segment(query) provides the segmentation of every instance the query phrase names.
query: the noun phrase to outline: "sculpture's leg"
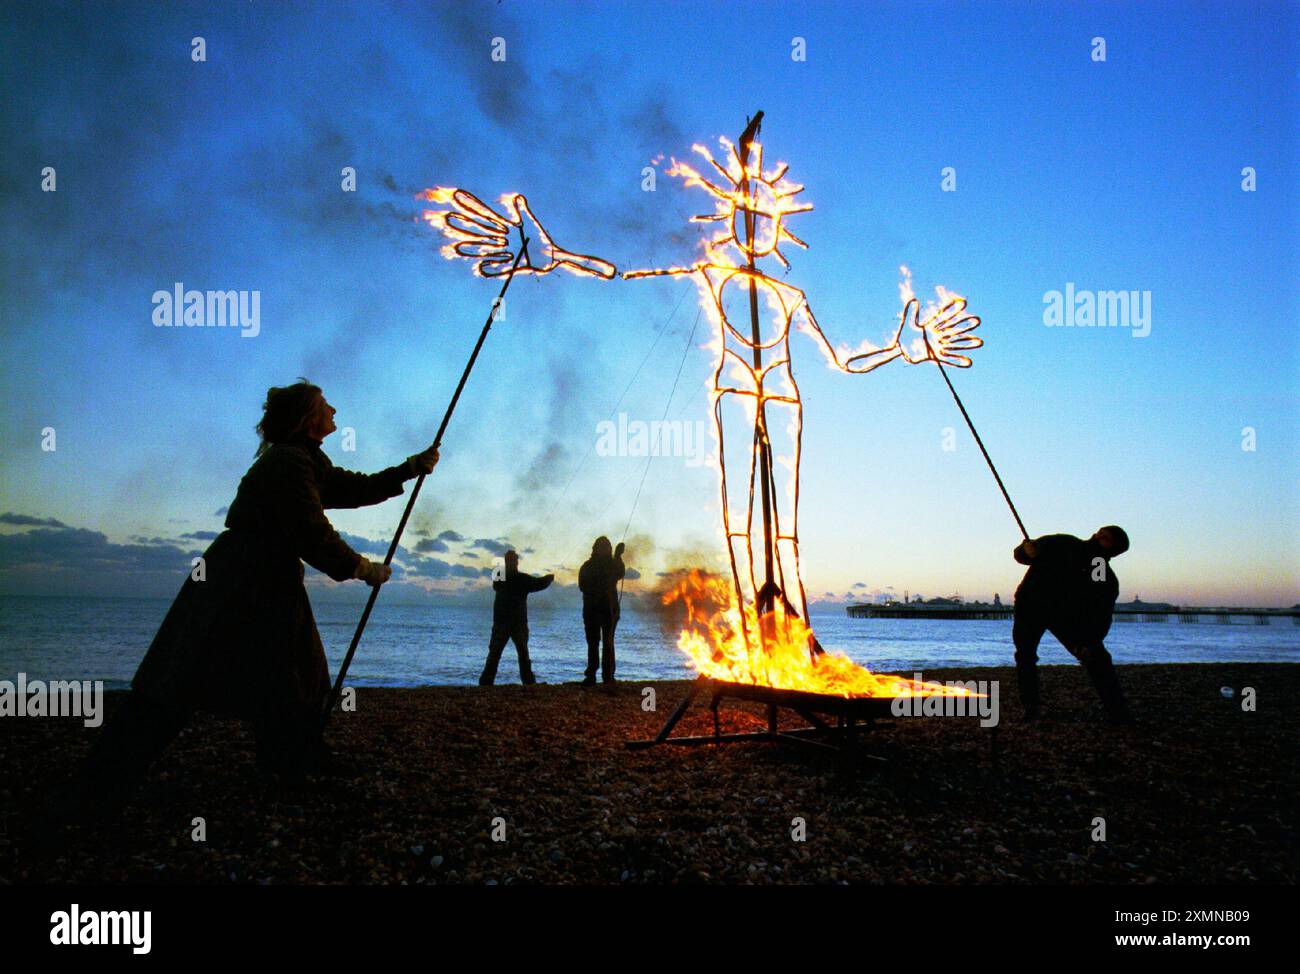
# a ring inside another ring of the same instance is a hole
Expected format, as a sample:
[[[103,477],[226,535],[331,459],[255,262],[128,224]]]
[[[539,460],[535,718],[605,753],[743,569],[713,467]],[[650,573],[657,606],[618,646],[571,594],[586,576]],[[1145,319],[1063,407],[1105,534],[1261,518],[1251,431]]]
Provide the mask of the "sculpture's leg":
[[[773,458],[774,490],[774,521],[777,538],[779,577],[787,611],[800,617],[811,631],[811,623],[808,617],[808,604],[800,567],[798,524],[799,480],[802,422],[802,404],[791,381],[792,394],[769,401],[767,430]],[[821,651],[813,638],[810,647],[815,653]]]
[[[718,394],[714,407],[717,431],[723,527],[727,543],[735,595],[747,644],[751,638],[757,639],[757,634],[748,631],[748,608],[753,606],[756,592],[751,538],[754,482],[753,419],[746,407],[750,398],[738,393],[724,391]],[[729,439],[726,434],[728,427],[734,433]]]

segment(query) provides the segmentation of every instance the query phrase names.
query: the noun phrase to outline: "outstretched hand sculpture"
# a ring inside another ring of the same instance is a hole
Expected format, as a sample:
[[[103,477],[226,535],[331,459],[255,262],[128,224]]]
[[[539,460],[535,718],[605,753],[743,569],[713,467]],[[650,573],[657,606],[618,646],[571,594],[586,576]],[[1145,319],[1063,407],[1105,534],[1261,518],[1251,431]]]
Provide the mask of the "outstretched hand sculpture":
[[[572,272],[610,279],[617,273],[614,265],[598,258],[569,251],[557,245],[532,212],[525,195],[509,193],[500,199],[506,214],[499,213],[467,190],[440,187],[424,191],[424,199],[450,205],[449,210],[426,210],[422,218],[453,241],[442,249],[445,257],[459,256],[476,261],[475,273],[485,277],[499,277],[511,272],[516,253],[512,239],[512,230],[541,243],[536,247],[531,247],[515,273],[547,274],[561,266]],[[533,264],[533,253],[542,255],[543,263]]]
[[[722,497],[722,516],[744,644],[753,648],[766,647],[774,629],[765,621],[777,615],[807,619],[807,601],[799,566],[797,520],[803,406],[793,372],[789,340],[792,324],[797,324],[815,340],[834,368],[851,373],[866,373],[899,357],[911,364],[933,363],[964,368],[972,364],[965,353],[984,344],[973,333],[981,319],[966,312],[966,299],[938,290],[942,303],[925,307],[905,286],[904,306],[893,341],[885,347],[856,353],[837,353],[817,322],[802,290],[757,269],[759,259],[774,258],[787,270],[791,264],[781,252],[783,241],[808,248],[785,224],[786,217],[813,209],[793,200],[805,187],[787,181],[787,165],[764,173],[761,146],[756,140],[760,112],[741,136],[740,151],[726,139],[719,139],[728,155],[725,168],[702,145],[693,147],[722,179],[707,179],[687,164],[674,160],[667,173],[713,195],[716,209],[691,221],[720,223],[720,233],[704,242],[704,258],[689,266],[627,271],[623,279],[691,275],[721,335],[712,385]],[[557,268],[610,280],[617,273],[613,263],[560,248],[534,216],[524,195],[503,195],[504,216],[464,190],[440,188],[426,191],[425,197],[450,209],[425,211],[424,219],[450,239],[442,255],[476,260],[475,273],[492,278],[509,272],[514,256],[511,234],[528,224],[528,236],[541,242],[542,264],[521,263],[519,273],[545,274]],[[762,510],[762,582],[755,573],[754,526],[756,473]],[[768,405],[788,410],[789,423],[780,431],[769,422]],[[740,436],[727,441],[724,409]],[[777,490],[777,468],[788,474],[787,490]],[[734,496],[728,486],[728,471],[741,474]],[[744,331],[730,318],[739,308],[745,312]],[[818,651],[810,628],[803,622],[811,650]],[[741,453],[728,460],[728,447]]]
[[[894,341],[904,359],[910,364],[932,361],[963,368],[969,367],[972,363],[970,357],[958,353],[983,346],[982,339],[971,334],[980,324],[978,316],[963,314],[968,303],[961,297],[954,297],[941,306],[926,308],[926,317],[922,321],[920,300],[911,296],[906,302]],[[923,351],[919,356],[915,351],[916,341],[903,343],[904,331],[917,332]],[[850,356],[844,364],[849,372],[861,371],[852,367],[855,362],[871,354]]]

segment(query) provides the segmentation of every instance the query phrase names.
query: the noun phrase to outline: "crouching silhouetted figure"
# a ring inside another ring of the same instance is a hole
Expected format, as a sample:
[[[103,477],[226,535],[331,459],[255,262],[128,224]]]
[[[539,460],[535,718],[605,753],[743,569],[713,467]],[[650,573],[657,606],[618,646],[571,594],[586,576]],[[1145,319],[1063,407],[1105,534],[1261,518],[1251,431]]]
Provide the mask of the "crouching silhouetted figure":
[[[324,755],[321,733],[323,713],[331,688],[328,667],[304,584],[304,561],[336,581],[360,579],[375,587],[390,578],[391,568],[358,555],[339,535],[326,517],[325,508],[354,508],[375,504],[403,493],[403,481],[431,471],[439,458],[432,449],[370,476],[337,468],[321,450],[322,440],[335,430],[334,411],[317,386],[304,382],[269,390],[258,428],[262,443],[227,512],[226,529],[214,540],[176,598],[135,675],[124,710],[107,725],[67,803],[68,814],[115,814],[151,765],[183,729],[193,710],[245,718],[255,727],[258,767],[294,780],[319,767]]]
[[[491,686],[494,682],[501,656],[507,641],[513,641],[518,657],[521,683],[528,686],[536,683],[528,651],[527,595],[541,591],[550,586],[554,579],[554,574],[539,577],[520,572],[518,568],[519,555],[511,549],[504,554],[504,576],[493,581],[495,593],[493,620],[487,660],[479,681],[480,686]]]
[[[613,683],[615,679],[615,631],[620,613],[618,584],[625,574],[625,567],[621,557],[626,547],[620,542],[615,551],[607,537],[601,536],[594,542],[591,556],[580,568],[578,582],[583,598],[583,620],[588,649],[588,661],[582,685],[595,685],[598,666],[601,671],[603,683]]]
[[[1019,693],[1026,716],[1032,720],[1040,715],[1041,701],[1036,651],[1044,633],[1048,631],[1085,667],[1111,720],[1125,723],[1130,717],[1110,654],[1104,647],[1118,593],[1118,581],[1110,566],[1110,559],[1128,551],[1129,539],[1122,529],[1113,525],[1100,528],[1088,541],[1061,533],[1022,542],[1012,553],[1017,562],[1030,566],[1015,595],[1013,634]]]

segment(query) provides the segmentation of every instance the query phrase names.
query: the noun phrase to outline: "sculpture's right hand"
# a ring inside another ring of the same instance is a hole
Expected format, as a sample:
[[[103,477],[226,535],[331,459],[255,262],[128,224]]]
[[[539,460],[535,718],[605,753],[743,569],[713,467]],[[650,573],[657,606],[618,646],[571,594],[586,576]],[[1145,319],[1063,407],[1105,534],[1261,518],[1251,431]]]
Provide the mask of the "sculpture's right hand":
[[[445,257],[457,256],[476,261],[475,272],[483,277],[499,277],[509,274],[514,266],[519,243],[516,232],[530,243],[527,250],[515,273],[547,274],[561,265],[573,271],[610,279],[617,273],[615,266],[598,258],[571,252],[557,245],[532,211],[527,199],[520,193],[502,199],[506,212],[500,213],[464,189],[439,187],[424,191],[424,199],[448,205],[448,210],[424,210],[423,219],[452,241],[442,249]]]

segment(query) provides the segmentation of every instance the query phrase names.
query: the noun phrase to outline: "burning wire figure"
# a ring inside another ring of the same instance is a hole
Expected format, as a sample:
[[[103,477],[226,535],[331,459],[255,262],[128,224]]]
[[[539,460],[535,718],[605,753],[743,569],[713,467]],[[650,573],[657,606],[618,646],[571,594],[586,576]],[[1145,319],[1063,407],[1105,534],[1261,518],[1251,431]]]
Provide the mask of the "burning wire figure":
[[[821,651],[807,623],[807,601],[800,570],[797,518],[803,407],[792,364],[789,335],[794,324],[811,336],[834,367],[847,373],[866,373],[899,358],[911,364],[933,361],[965,368],[972,362],[964,353],[984,344],[974,333],[981,319],[966,313],[966,299],[939,291],[943,303],[923,308],[905,283],[903,310],[893,340],[884,348],[839,354],[821,329],[803,291],[759,269],[759,261],[775,260],[786,270],[790,265],[780,246],[785,242],[808,249],[786,224],[787,217],[813,209],[794,200],[805,188],[788,181],[786,164],[764,173],[762,147],[756,140],[762,116],[760,111],[745,128],[738,148],[724,138],[725,167],[703,146],[693,146],[717,175],[713,180],[676,159],[667,173],[712,194],[715,210],[691,221],[720,223],[720,233],[705,242],[703,258],[690,266],[626,271],[624,280],[678,275],[694,277],[704,305],[717,325],[717,362],[711,386],[721,485],[722,516],[744,646],[768,648],[774,640],[800,639],[814,655]],[[513,239],[515,231],[542,242],[540,263],[521,263],[518,273],[545,274],[558,268],[611,280],[617,272],[613,263],[560,248],[540,224],[522,194],[503,196],[503,215],[462,189],[427,190],[426,198],[452,208],[426,211],[423,218],[450,239],[442,254],[477,261],[476,272],[490,278],[508,272],[515,258]],[[761,553],[755,556],[755,486],[761,515]],[[785,428],[771,422],[768,406],[788,413]],[[777,466],[785,473],[785,490],[778,489]],[[742,434],[729,440],[724,433],[729,426]]]

